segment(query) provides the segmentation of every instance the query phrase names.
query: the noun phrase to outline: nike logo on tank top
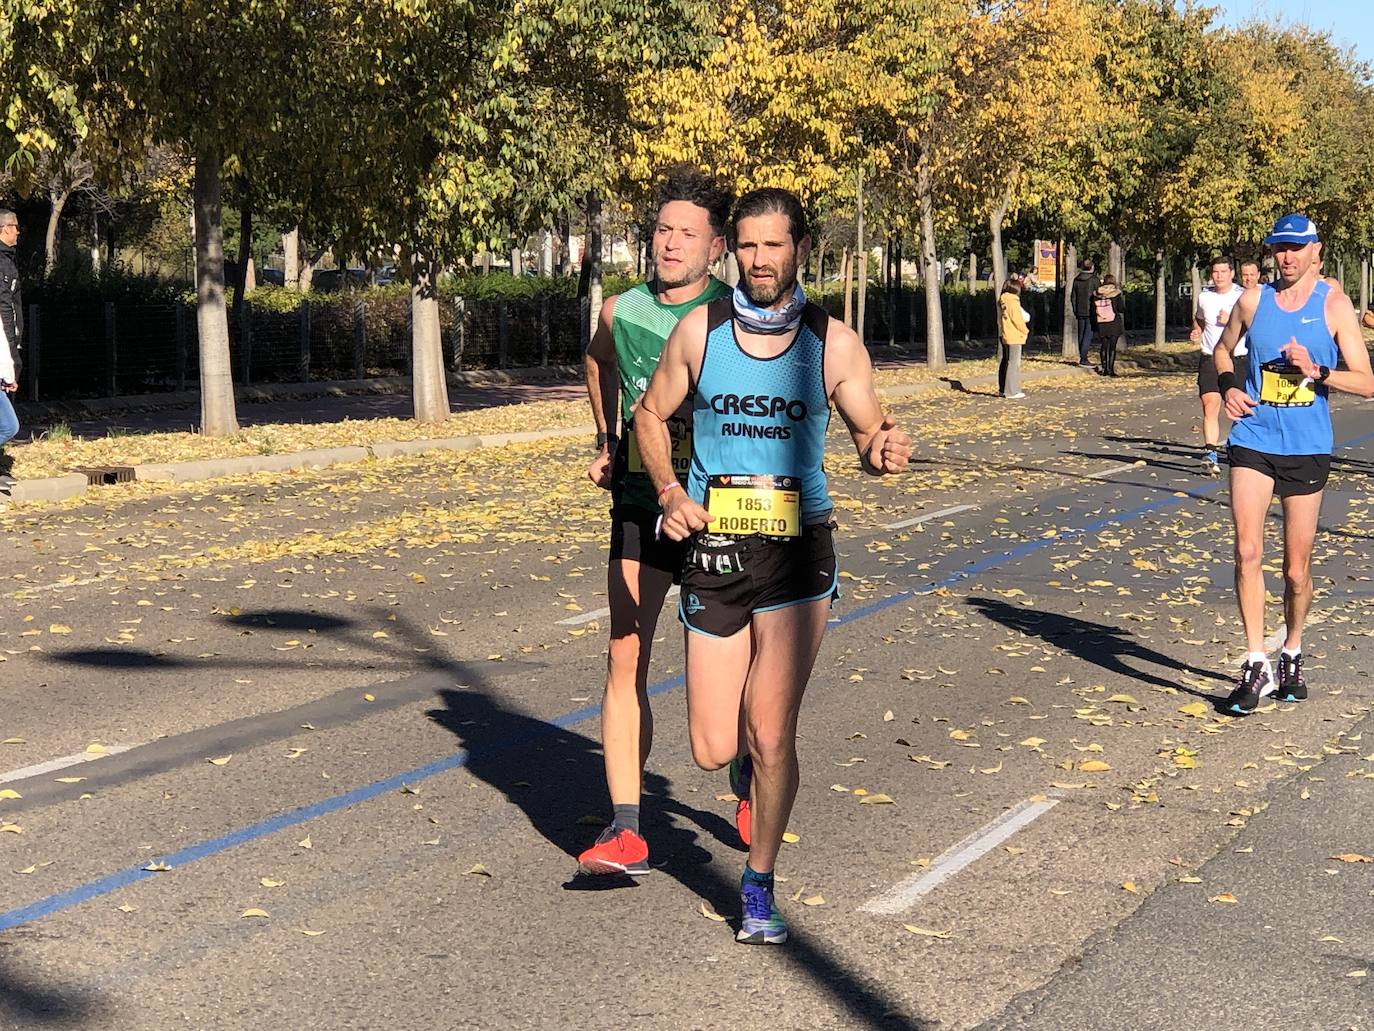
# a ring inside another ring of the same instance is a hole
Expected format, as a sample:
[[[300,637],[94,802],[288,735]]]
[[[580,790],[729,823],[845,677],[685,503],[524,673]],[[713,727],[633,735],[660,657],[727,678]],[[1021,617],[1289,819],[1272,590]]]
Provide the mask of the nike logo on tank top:
[[[1247,394],[1260,402],[1251,414],[1233,423],[1227,442],[1268,454],[1281,455],[1330,455],[1334,447],[1327,386],[1306,381],[1302,373],[1288,363],[1280,349],[1293,339],[1306,348],[1315,364],[1336,367],[1340,351],[1325,322],[1325,304],[1330,286],[1319,279],[1306,303],[1298,311],[1288,312],[1278,306],[1274,286],[1264,284],[1249,333],[1249,350],[1244,388]]]
[[[785,351],[773,358],[757,358],[745,352],[736,338],[730,298],[710,301],[706,344],[693,401],[692,457],[687,488],[691,497],[718,517],[708,527],[707,533],[795,537],[802,526],[827,520],[832,510],[823,465],[825,437],[830,415],[824,379],[824,348],[829,315],[813,303],[806,306],[795,338]]]

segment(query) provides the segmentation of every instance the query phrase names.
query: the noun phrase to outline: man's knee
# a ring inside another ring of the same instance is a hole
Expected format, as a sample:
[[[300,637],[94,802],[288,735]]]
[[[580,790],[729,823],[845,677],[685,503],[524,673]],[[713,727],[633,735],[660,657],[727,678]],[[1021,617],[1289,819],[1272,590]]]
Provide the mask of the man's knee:
[[[608,667],[612,683],[637,677],[642,657],[644,653],[640,638],[635,632],[611,638],[608,650]]]
[[[782,765],[790,761],[795,753],[795,729],[791,722],[774,723],[760,723],[749,720],[746,729],[750,751],[758,765],[765,767]]]
[[[1235,545],[1235,560],[1237,567],[1248,571],[1258,571],[1263,555],[1263,548],[1262,541],[1238,538]]]
[[[1285,561],[1284,574],[1287,589],[1290,594],[1301,594],[1311,589],[1311,572],[1310,559],[1305,557],[1300,559],[1289,559]]]
[[[691,749],[694,762],[702,769],[708,771],[718,770],[726,766],[736,757],[738,750],[738,740],[715,740],[708,735],[694,731],[691,734]]]

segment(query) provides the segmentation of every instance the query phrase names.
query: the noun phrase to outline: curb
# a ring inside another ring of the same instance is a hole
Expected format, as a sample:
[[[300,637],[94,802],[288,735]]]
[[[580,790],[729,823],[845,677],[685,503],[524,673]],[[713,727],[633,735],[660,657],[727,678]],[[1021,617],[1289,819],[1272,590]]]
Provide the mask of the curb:
[[[458,451],[497,447],[564,437],[593,435],[593,424],[562,428],[406,441],[383,441],[364,446],[350,446],[271,455],[253,455],[169,463],[145,463],[134,467],[134,480],[141,482],[187,483],[262,472],[287,472],[439,451]],[[89,484],[84,474],[73,474],[19,481],[12,486],[10,501],[62,501],[85,493]],[[997,383],[995,374],[985,374],[962,380],[952,377],[932,382],[875,388],[880,397],[905,398]],[[1023,372],[1022,381],[1086,374],[1091,371],[1070,364],[1063,367]]]

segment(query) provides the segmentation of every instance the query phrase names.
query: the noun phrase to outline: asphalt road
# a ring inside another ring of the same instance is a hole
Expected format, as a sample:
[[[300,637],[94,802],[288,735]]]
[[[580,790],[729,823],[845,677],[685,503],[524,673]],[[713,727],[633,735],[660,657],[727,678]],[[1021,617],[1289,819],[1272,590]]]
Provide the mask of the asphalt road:
[[[1372,954],[1370,791],[1370,518],[1374,407],[1343,401],[1336,414],[1341,450],[1317,548],[1318,598],[1306,643],[1314,697],[1236,721],[1218,714],[1242,645],[1228,585],[1231,540],[1224,485],[1196,471],[1196,402],[1186,376],[1030,384],[1022,405],[979,394],[921,399],[895,407],[920,443],[912,473],[882,482],[858,476],[847,442],[831,434],[844,592],[809,689],[800,727],[802,787],[777,874],[793,942],[766,950],[733,943],[741,862],[724,775],[697,771],[685,747],[680,631],[665,611],[653,671],[657,735],[646,783],[645,819],[655,873],[637,882],[575,878],[575,857],[606,815],[596,708],[604,666],[605,498],[580,479],[588,449],[580,439],[189,486],[122,485],[85,502],[0,514],[0,797],[0,844],[0,1026],[31,1028],[570,1028],[1369,1027]]]

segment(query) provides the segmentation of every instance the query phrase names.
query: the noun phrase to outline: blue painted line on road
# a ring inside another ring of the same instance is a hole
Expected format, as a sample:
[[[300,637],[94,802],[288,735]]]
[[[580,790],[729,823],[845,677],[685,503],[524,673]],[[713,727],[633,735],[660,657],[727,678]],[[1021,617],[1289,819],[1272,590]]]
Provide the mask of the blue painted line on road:
[[[285,829],[341,810],[466,765],[469,754],[464,750],[414,769],[278,815],[172,853],[161,860],[173,870]],[[849,612],[831,622],[835,625],[846,625],[882,611],[911,598],[954,583],[1061,542],[1116,524],[1124,523],[1165,508],[1206,497],[1220,489],[1219,482],[1179,497],[1170,496],[1119,514],[1104,517],[1081,528],[1069,528],[1052,538],[1041,538],[978,561],[949,576],[918,589],[905,591]],[[0,915],[0,934],[151,878],[169,875],[142,867],[130,867]],[[599,706],[587,706],[547,721],[547,729],[509,739],[498,746],[503,750],[518,747],[560,729],[567,729],[599,714]],[[663,680],[649,687],[650,696],[662,695],[685,684],[683,675]],[[1374,431],[1340,444],[1340,448],[1352,447],[1374,439]]]

